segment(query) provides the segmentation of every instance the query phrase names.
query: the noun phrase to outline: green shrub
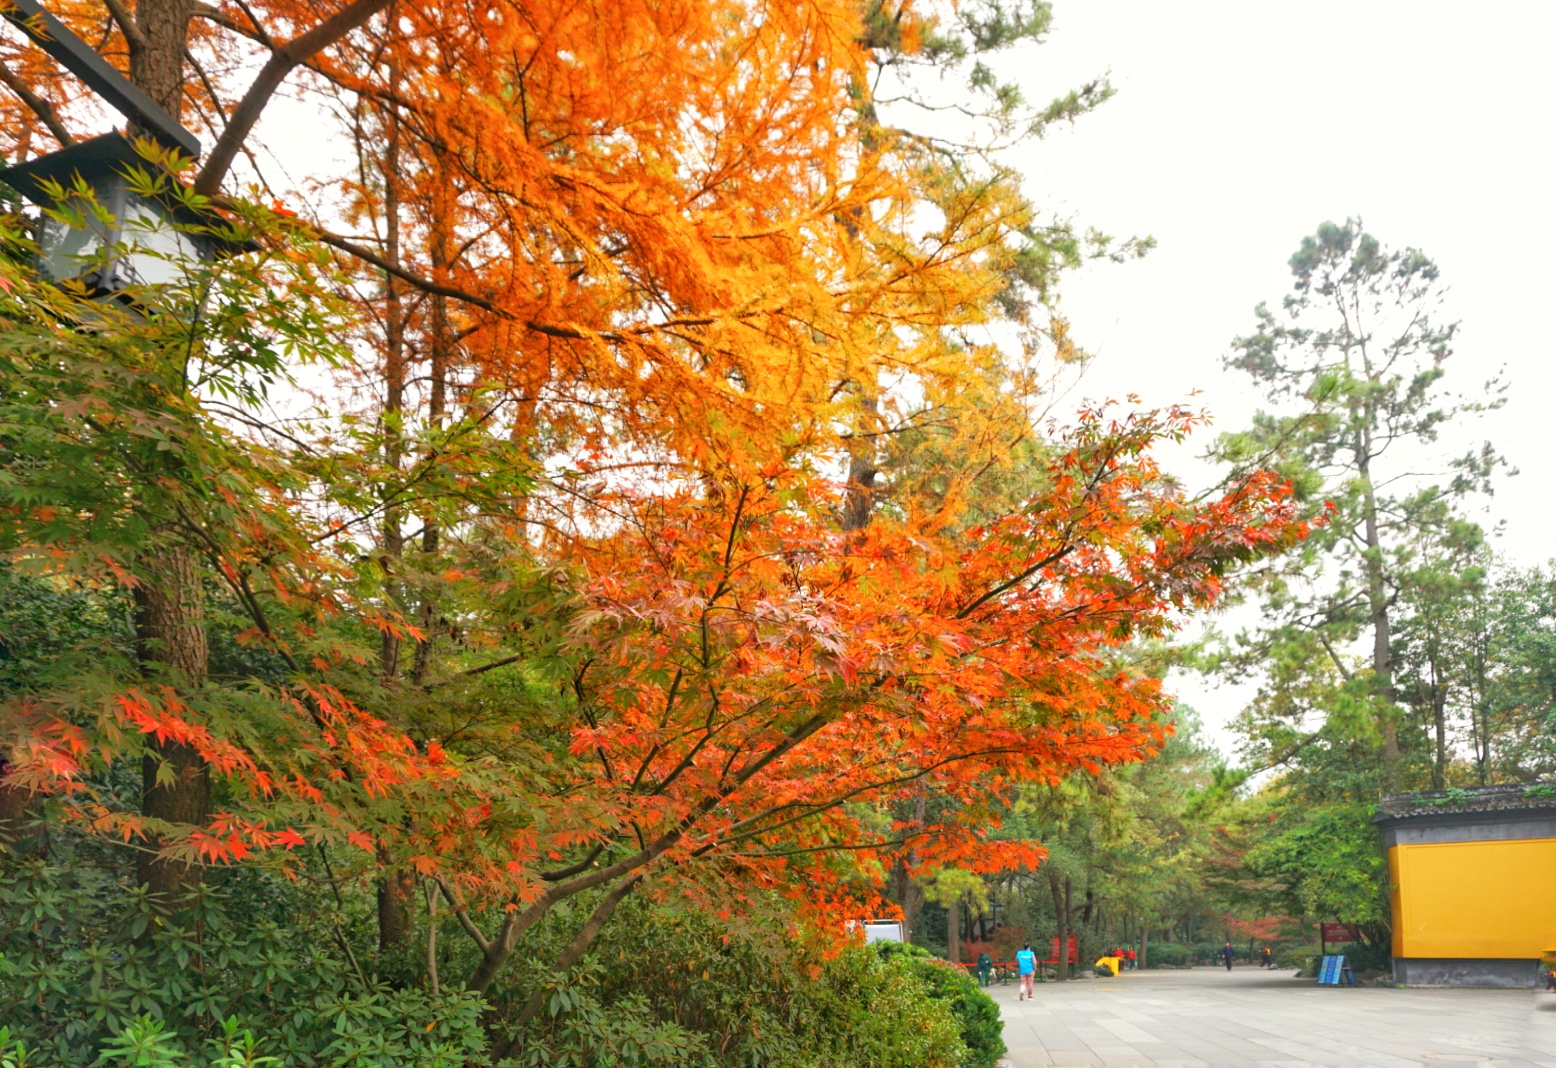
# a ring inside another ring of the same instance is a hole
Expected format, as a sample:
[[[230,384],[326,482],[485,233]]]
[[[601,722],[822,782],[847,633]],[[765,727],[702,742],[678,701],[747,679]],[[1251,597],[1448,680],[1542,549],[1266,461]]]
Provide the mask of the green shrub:
[[[256,1037],[259,1054],[274,1056],[278,1066],[461,1066],[486,1043],[478,1021],[482,1000],[459,989],[434,995],[423,989],[398,987],[357,970],[339,951],[327,923],[299,899],[290,902],[280,881],[235,871],[224,888],[207,888],[190,909],[163,920],[138,888],[114,878],[66,834],[54,834],[48,858],[5,855],[0,867],[0,995],[12,1039],[27,1046],[29,1068],[77,1067],[104,1053],[106,1065],[120,1063],[125,1046],[153,1048],[161,1058],[217,1064],[242,1031]]]
[[[1158,943],[1147,946],[1147,967],[1181,967],[1187,965],[1190,960],[1189,946],[1173,943]]]
[[[30,1068],[209,1065],[225,1068],[472,1068],[496,1063],[513,1068],[987,1068],[1003,1048],[997,1009],[968,978],[926,958],[889,959],[862,945],[829,955],[823,941],[793,937],[783,909],[726,923],[697,908],[631,898],[606,927],[589,958],[562,977],[547,970],[570,929],[568,916],[536,927],[484,1000],[461,989],[475,952],[451,922],[438,942],[443,993],[433,994],[424,975],[424,928],[400,954],[377,951],[371,881],[342,881],[339,897],[305,864],[296,883],[247,866],[216,870],[192,909],[161,919],[138,888],[123,852],[55,827],[49,832],[47,857],[0,850],[0,1007],[0,1068],[7,1057]],[[513,1027],[521,1007],[536,988],[544,993],[540,1014],[520,1030]],[[592,909],[587,896],[570,907]]]
[[[1221,962],[1220,954],[1224,943],[1204,941],[1192,944],[1190,964],[1216,964]]]
[[[1301,945],[1281,947],[1275,954],[1276,966],[1283,969],[1290,968],[1307,969],[1318,955],[1318,948]]]
[[[965,970],[936,959],[920,947],[891,942],[876,943],[879,958],[905,968],[920,979],[932,999],[948,1002],[959,1026],[961,1039],[968,1049],[967,1059],[962,1062],[968,1068],[993,1068],[1007,1050],[1002,1036],[1003,1025],[997,1005]]]
[[[491,991],[497,1013],[510,1015],[535,983],[548,990],[546,1009],[523,1032],[511,1055],[515,1065],[555,1068],[746,1068],[752,1066],[791,1068],[958,1068],[983,1062],[970,1060],[953,998],[935,995],[933,979],[862,946],[831,955],[787,933],[779,915],[747,917],[737,925],[721,922],[703,910],[636,898],[626,902],[600,936],[587,963],[560,982],[540,971],[507,977],[511,988]],[[532,961],[553,960],[557,946],[538,942],[526,948]],[[552,935],[566,937],[565,922]]]

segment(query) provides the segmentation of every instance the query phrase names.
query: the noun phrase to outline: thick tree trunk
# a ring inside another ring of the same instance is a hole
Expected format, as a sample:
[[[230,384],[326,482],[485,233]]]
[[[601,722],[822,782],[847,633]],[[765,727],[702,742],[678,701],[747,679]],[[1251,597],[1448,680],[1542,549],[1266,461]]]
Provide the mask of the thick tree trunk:
[[[195,556],[177,544],[162,548],[135,593],[138,655],[148,675],[187,694],[203,683],[209,664],[200,570]],[[196,751],[178,742],[153,743],[143,760],[142,813],[148,818],[186,825],[204,825],[210,816],[211,784],[208,766]],[[200,866],[195,860],[166,857],[160,852],[166,843],[158,837],[148,843],[159,852],[142,854],[138,863],[140,881],[169,910],[177,908],[200,879]]]
[[[129,38],[129,79],[175,118],[180,117],[184,84],[183,66],[189,26],[195,7],[194,0],[138,0],[133,17],[141,39]]]
[[[412,906],[416,887],[414,874],[408,869],[392,867],[392,856],[381,844],[376,852],[383,873],[380,877],[376,898],[380,952],[404,944],[411,936],[413,927],[412,918]]]
[[[199,565],[195,556],[179,544],[175,535],[171,544],[158,549],[156,559],[141,577],[144,583],[136,592],[136,622],[138,654],[148,675],[188,693],[202,685],[208,669],[208,649]],[[183,65],[194,0],[140,0],[133,16],[137,33],[130,35],[130,80],[175,118],[180,116],[184,83]],[[177,743],[155,743],[143,761],[142,812],[148,818],[188,825],[204,825],[210,816],[211,788],[209,769],[196,751]],[[174,859],[160,854],[166,843],[155,837],[149,844],[159,852],[143,854],[138,864],[140,881],[168,909],[177,908],[200,879],[200,865],[187,859]]]

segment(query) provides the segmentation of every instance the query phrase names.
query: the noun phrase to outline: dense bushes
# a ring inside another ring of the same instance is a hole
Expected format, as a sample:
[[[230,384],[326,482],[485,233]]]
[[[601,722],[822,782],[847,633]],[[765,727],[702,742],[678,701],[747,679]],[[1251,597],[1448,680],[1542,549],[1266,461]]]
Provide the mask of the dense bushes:
[[[1220,956],[1224,943],[1204,941],[1196,943],[1192,946],[1192,953],[1191,964],[1216,964],[1221,962]]]
[[[1281,948],[1275,955],[1276,966],[1282,969],[1293,968],[1307,970],[1318,957],[1318,951],[1317,947],[1294,945]]]
[[[993,1068],[1006,1049],[1002,1036],[1003,1026],[997,1004],[982,991],[967,971],[934,958],[920,947],[889,942],[877,943],[877,951],[881,959],[910,972],[922,982],[929,997],[948,1003],[959,1027],[961,1039],[969,1050],[964,1063],[968,1068]]]
[[[0,868],[0,1004],[10,1006],[3,1021],[30,1052],[29,1068],[83,1065],[127,1035],[157,1034],[155,1044],[171,1053],[213,1063],[244,1030],[259,1038],[262,1053],[279,1054],[284,1065],[411,1065],[455,1068],[485,1044],[477,1022],[482,1003],[460,990],[435,995],[416,988],[397,988],[368,971],[358,975],[325,914],[296,907],[279,880],[233,871],[223,887],[209,889],[191,909],[164,922],[138,890],[108,876],[63,834],[51,837],[49,857],[9,858]]]
[[[601,935],[590,967],[578,970],[526,1035],[524,1065],[572,1066],[661,1065],[668,1066],[822,1068],[844,1065],[866,1068],[980,1068],[994,1064],[969,1054],[969,1046],[984,1033],[968,1026],[971,1009],[944,980],[966,979],[942,965],[854,947],[829,957],[816,945],[788,936],[779,923],[752,919],[735,929],[700,910],[638,900],[630,900]],[[579,1023],[589,1020],[630,1020],[657,1044],[651,1058],[643,1041],[627,1041],[624,1031],[611,1036],[582,1030]],[[997,1029],[997,1008],[988,1002]],[[540,947],[537,958],[552,959]]]
[[[1147,946],[1146,963],[1147,968],[1162,967],[1184,967],[1190,963],[1190,954],[1189,947],[1174,943],[1154,943]]]
[[[970,978],[912,947],[829,949],[826,939],[797,938],[775,914],[725,922],[696,907],[629,899],[596,943],[592,955],[563,979],[521,973],[483,1001],[459,989],[432,992],[409,960],[379,953],[373,936],[371,886],[302,865],[295,881],[253,869],[220,869],[193,909],[163,921],[126,877],[119,850],[55,829],[44,857],[0,850],[0,1023],[28,1050],[28,1068],[69,1068],[89,1063],[145,1065],[266,1063],[272,1068],[462,1068],[493,1063],[528,1068],[989,1068],[1004,1051],[998,1009]],[[538,981],[546,993],[540,1015],[521,1030],[512,1028],[522,993]],[[537,930],[525,954],[536,962],[551,961],[566,918],[552,930]],[[465,945],[450,924],[436,943],[447,974],[456,974]],[[411,949],[424,953],[425,928]]]

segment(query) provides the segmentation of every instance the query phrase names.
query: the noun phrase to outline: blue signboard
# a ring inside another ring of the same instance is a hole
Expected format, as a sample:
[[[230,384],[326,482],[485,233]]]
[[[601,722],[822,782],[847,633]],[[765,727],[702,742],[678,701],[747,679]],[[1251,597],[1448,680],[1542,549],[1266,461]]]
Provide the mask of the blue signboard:
[[[1326,985],[1339,986],[1343,984],[1352,986],[1356,985],[1354,976],[1346,961],[1345,955],[1326,955],[1322,959],[1318,977],[1318,985]]]

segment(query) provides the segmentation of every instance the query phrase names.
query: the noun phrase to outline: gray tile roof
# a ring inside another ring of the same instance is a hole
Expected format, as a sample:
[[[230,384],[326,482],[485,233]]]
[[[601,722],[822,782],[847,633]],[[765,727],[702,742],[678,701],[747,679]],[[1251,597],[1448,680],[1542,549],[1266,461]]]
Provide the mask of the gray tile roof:
[[[1385,796],[1379,805],[1375,820],[1458,814],[1529,812],[1542,814],[1556,811],[1556,784],[1547,782],[1392,794]]]

